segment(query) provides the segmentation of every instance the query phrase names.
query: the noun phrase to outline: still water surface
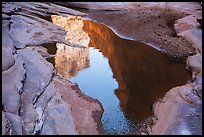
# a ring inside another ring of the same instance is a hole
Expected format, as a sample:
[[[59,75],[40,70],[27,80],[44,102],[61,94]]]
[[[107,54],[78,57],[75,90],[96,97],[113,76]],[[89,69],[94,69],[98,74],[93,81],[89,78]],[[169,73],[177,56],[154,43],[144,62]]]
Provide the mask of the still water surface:
[[[167,57],[166,55],[158,51],[147,45],[132,41],[123,39],[114,34],[112,30],[101,24],[92,21],[84,20],[84,25],[83,29],[90,37],[89,47],[85,49],[79,49],[68,47],[62,51],[58,49],[54,60],[49,60],[54,63],[57,72],[59,73],[64,77],[78,84],[81,90],[87,95],[97,99],[101,102],[104,109],[104,113],[102,117],[102,123],[105,130],[106,134],[129,134],[133,132],[137,132],[140,128],[138,124],[153,115],[152,112],[152,106],[154,102],[163,97],[165,93],[173,87],[185,84],[191,77],[190,73],[185,68],[185,63],[175,62]],[[70,52],[68,54],[62,54]]]

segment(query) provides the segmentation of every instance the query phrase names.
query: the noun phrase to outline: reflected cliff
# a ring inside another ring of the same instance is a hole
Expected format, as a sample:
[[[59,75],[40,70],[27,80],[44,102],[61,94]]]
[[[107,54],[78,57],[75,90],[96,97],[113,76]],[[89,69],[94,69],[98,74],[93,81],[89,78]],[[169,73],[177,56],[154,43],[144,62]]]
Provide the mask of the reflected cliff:
[[[167,91],[176,86],[182,85],[191,79],[191,75],[185,68],[185,63],[175,62],[167,57],[166,55],[156,50],[149,46],[133,41],[123,39],[114,34],[112,30],[101,24],[76,17],[64,18],[59,16],[55,16],[51,18],[55,24],[64,27],[68,32],[66,38],[75,44],[83,45],[90,48],[83,48],[83,49],[68,47],[66,45],[57,43],[56,45],[57,49],[54,60],[55,68],[59,74],[60,74],[65,78],[69,78],[72,82],[76,82],[84,93],[94,98],[97,98],[102,104],[104,108],[104,113],[102,119],[103,128],[105,129],[107,134],[128,134],[132,132],[136,133],[139,127],[138,123],[142,122],[146,119],[153,115],[151,110],[152,106],[157,99],[162,98]]]
[[[87,48],[77,48],[69,47],[64,44],[62,44],[56,43],[57,51],[55,58],[55,68],[58,74],[59,73],[62,77],[67,78],[68,78],[76,76],[79,71],[88,67],[89,67],[90,63],[89,54],[89,49]]]
[[[45,46],[50,54],[55,54],[55,58],[46,58],[49,62],[53,63],[58,74],[65,78],[68,78],[76,76],[79,71],[84,69],[90,66],[89,52],[89,48],[73,48],[61,43],[55,43],[55,45],[53,44],[46,44],[46,46]],[[64,28],[67,32],[67,34],[65,38],[67,40],[72,44],[79,44],[77,45],[88,47],[88,44],[90,40],[88,34],[83,31],[83,22],[81,18],[79,17],[71,16],[67,18],[61,16],[53,15],[51,17],[53,23],[59,26]]]
[[[100,50],[104,56],[108,58],[110,67],[111,67],[114,75],[119,85],[119,88],[115,90],[115,94],[116,94],[120,101],[120,105],[126,117],[133,120],[139,121],[143,120],[152,114],[151,108],[154,102],[158,99],[164,96],[165,93],[173,87],[185,84],[191,77],[189,72],[185,68],[185,63],[177,63],[172,60],[168,59],[164,54],[144,44],[138,43],[133,41],[122,39],[115,35],[110,29],[105,26],[95,22],[84,20],[84,31],[89,34],[90,40],[89,46],[94,47]]]

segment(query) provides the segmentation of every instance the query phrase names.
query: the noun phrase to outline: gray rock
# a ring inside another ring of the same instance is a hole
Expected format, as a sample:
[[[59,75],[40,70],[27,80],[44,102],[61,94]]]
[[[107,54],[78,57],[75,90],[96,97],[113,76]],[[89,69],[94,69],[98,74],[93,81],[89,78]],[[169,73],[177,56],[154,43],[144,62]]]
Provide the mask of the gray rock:
[[[35,110],[38,115],[37,121],[35,127],[34,134],[36,134],[41,131],[44,120],[44,116],[43,118],[45,107],[46,109],[47,104],[56,93],[57,92],[55,87],[54,86],[52,82],[47,86],[47,87],[43,93],[39,98],[35,104]]]
[[[16,48],[23,48],[27,45],[41,45],[45,43],[58,42],[63,42],[65,41],[65,37],[66,31],[62,31],[62,29],[59,29],[59,27],[47,21],[37,17],[31,15],[27,17],[26,16],[16,15],[12,15],[10,19],[14,22],[11,24],[10,35]]]
[[[45,109],[45,113],[44,118],[45,116],[45,121],[42,130],[41,135],[54,135],[52,134],[59,135],[77,135],[78,133],[75,126],[74,121],[71,114],[71,109],[70,105],[63,101],[59,92],[57,92],[57,94],[52,98],[48,104],[47,108]]]
[[[8,48],[8,50],[12,53],[14,53],[15,49],[14,48],[12,39],[10,37],[9,30],[9,26],[11,22],[10,20],[3,20],[2,23],[2,47]]]
[[[17,115],[10,113],[5,113],[5,114],[9,121],[11,125],[11,135],[22,135],[23,133],[23,122],[21,118]]]
[[[192,46],[196,48],[194,49],[198,50],[196,51],[202,53],[202,30],[197,28],[193,28],[188,30],[187,30],[180,33],[178,35],[183,37],[187,39],[188,41],[193,43],[193,44]]]
[[[24,78],[25,71],[23,67],[23,62],[18,58],[17,57],[15,64],[8,70],[2,72],[2,103],[4,106],[5,111],[7,111],[14,114],[18,114],[18,113],[20,106],[20,95],[19,95],[22,89],[23,84],[22,83],[22,82]]]
[[[26,78],[24,81],[23,92],[21,98],[21,110],[20,114],[25,123],[26,134],[33,134],[34,130],[35,122],[37,119],[37,114],[35,111],[34,105],[39,96],[43,93],[46,87],[47,87],[51,80],[53,72],[53,65],[48,62],[36,51],[35,51],[31,48],[27,48],[16,51],[18,55],[25,63],[26,74]]]
[[[2,47],[2,71],[8,70],[9,68],[13,66],[15,62],[14,57],[11,52],[9,52],[8,48]]]
[[[10,133],[10,127],[11,129],[10,125],[11,126],[8,120],[5,115],[5,113],[6,112],[2,111],[2,135],[9,135]]]
[[[202,73],[202,55],[199,53],[195,54],[197,55],[191,56],[188,57],[186,65],[187,69],[191,70],[192,74],[192,77],[195,78],[197,74],[198,75],[200,73]]]

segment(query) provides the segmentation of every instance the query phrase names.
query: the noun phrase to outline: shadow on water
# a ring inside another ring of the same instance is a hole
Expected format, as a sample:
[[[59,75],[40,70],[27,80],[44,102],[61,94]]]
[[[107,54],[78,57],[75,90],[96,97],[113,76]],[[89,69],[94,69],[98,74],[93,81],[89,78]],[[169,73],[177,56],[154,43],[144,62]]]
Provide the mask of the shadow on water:
[[[77,83],[84,93],[98,99],[102,104],[104,108],[104,113],[102,118],[102,122],[107,134],[127,134],[131,132],[137,132],[137,125],[153,115],[152,110],[152,106],[158,99],[162,98],[167,91],[174,87],[182,85],[191,79],[191,75],[185,68],[185,63],[181,62],[176,62],[168,58],[165,54],[158,51],[147,45],[133,41],[123,39],[114,34],[112,30],[101,24],[87,20],[83,20],[84,25],[83,30],[90,36],[89,49],[84,56],[82,56],[83,52],[76,52],[74,55],[74,59],[69,58],[66,63],[69,64],[69,68],[73,69],[74,67],[79,72],[71,78],[67,77],[72,81]],[[76,62],[73,68],[72,64],[72,60],[82,62],[87,65],[81,65],[81,69],[77,69]],[[62,62],[63,58],[59,59],[55,55],[55,68],[59,71],[59,67],[56,66],[57,62],[56,61]],[[79,58],[77,60],[77,53]],[[88,61],[88,64],[84,63]]]

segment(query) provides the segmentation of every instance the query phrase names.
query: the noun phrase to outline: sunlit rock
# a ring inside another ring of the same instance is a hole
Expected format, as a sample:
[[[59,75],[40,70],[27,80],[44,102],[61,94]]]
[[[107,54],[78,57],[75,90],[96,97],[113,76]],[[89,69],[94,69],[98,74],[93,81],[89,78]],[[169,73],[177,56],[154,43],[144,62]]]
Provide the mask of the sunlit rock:
[[[11,19],[13,23],[11,24],[10,35],[13,41],[14,46],[17,48],[23,48],[27,45],[41,45],[45,43],[54,42],[66,42],[64,38],[65,38],[66,31],[64,31],[55,25],[47,21],[35,16],[30,15],[29,17],[18,15],[13,15],[12,14]]]

